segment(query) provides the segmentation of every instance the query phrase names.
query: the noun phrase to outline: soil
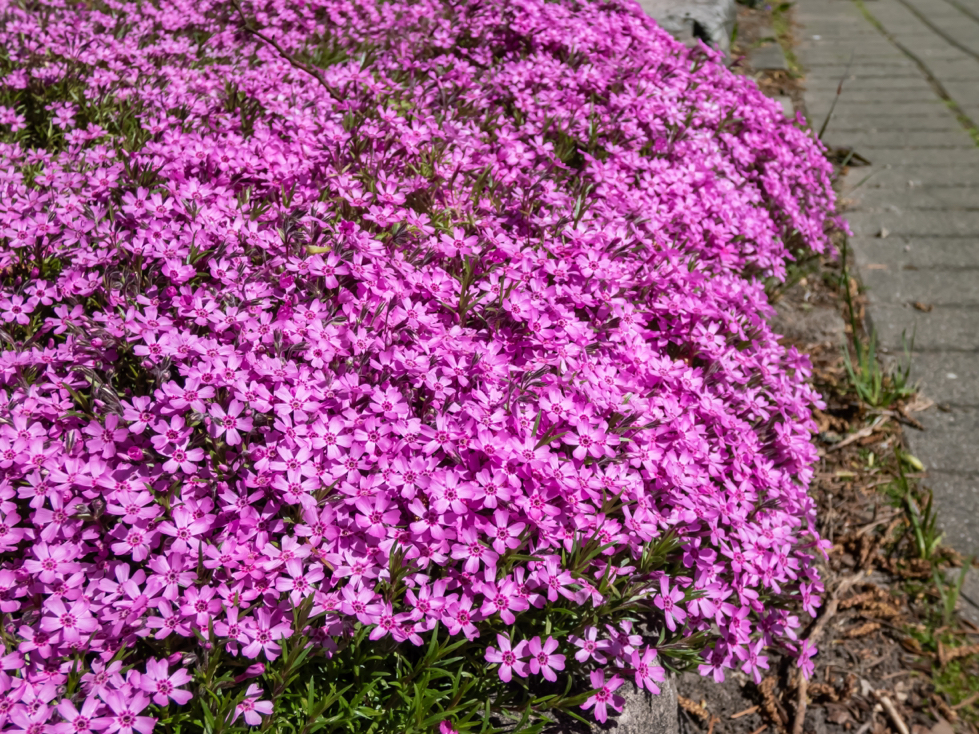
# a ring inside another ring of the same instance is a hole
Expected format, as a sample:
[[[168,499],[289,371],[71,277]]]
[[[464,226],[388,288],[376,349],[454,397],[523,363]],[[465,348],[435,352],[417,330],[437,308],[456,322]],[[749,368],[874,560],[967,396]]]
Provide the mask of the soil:
[[[918,396],[892,406],[880,428],[857,440],[847,438],[880,417],[851,395],[840,347],[850,331],[837,285],[841,279],[841,261],[824,258],[811,264],[810,272],[776,298],[774,328],[786,337],[781,341],[809,354],[814,368],[814,382],[828,406],[815,414],[820,433],[815,437],[821,458],[810,491],[817,503],[820,533],[834,544],[821,574],[827,589],[820,612],[825,616],[834,587],[862,572],[860,579],[839,596],[839,607],[826,625],[807,692],[808,706],[802,723],[798,725],[799,676],[792,660],[774,653],[769,659],[770,675],[759,686],[740,672],[729,673],[722,684],[687,672],[679,681],[681,734],[953,734],[977,734],[975,723],[951,708],[951,699],[937,694],[932,678],[939,655],[924,648],[910,631],[934,629],[934,591],[929,589],[931,564],[916,560],[910,548],[905,514],[892,506],[883,490],[898,473],[895,448],[903,447],[902,425],[915,425],[914,412],[929,405]],[[959,638],[979,643],[979,629],[962,619],[951,622]],[[937,557],[941,564],[954,567],[963,561],[952,551],[941,549]],[[882,706],[886,696],[901,725]],[[907,592],[916,582],[921,588],[913,598]],[[856,297],[857,317],[862,315],[860,296]],[[800,637],[807,637],[813,628],[813,619]],[[850,281],[851,293],[859,292],[855,282]]]

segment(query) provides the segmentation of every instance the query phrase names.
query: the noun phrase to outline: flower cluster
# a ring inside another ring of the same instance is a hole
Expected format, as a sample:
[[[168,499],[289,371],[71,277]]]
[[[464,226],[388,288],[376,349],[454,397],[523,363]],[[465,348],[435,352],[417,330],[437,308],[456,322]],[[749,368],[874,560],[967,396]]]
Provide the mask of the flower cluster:
[[[201,637],[246,667],[280,658],[282,640],[308,632],[328,655],[361,625],[376,639],[417,646],[438,628],[480,643],[502,679],[581,672],[595,692],[584,704],[603,720],[625,675],[653,692],[663,673],[649,635],[681,640],[699,634],[702,674],[763,667],[762,645],[795,645],[793,606],[818,604],[821,587],[812,562],[820,547],[806,490],[815,463],[806,358],[780,345],[768,326],[762,279],[783,276],[789,237],[821,251],[833,199],[818,143],[704,49],[687,52],[626,1],[485,0],[481,2],[312,0],[160,2],[48,0],[30,11],[4,0],[0,9],[0,340],[0,607],[5,654],[0,675],[0,727],[24,732],[151,731],[159,708],[191,699]],[[519,632],[522,618],[548,606],[603,607],[623,584],[639,589],[637,625],[589,623],[565,638]],[[248,668],[234,716],[253,726],[274,709]],[[674,548],[656,568],[641,562],[650,544],[670,538]],[[305,604],[313,629],[296,629],[294,610]]]

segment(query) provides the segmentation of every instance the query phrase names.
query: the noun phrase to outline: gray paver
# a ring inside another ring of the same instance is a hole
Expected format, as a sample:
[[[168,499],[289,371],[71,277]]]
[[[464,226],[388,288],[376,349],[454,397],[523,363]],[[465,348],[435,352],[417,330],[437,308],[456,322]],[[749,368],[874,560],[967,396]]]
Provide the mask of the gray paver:
[[[924,394],[937,403],[945,406],[979,408],[979,358],[974,354],[967,353],[945,352],[930,353],[918,352],[913,356],[910,380],[919,384]]]
[[[849,196],[856,186],[858,190],[876,184],[882,187],[901,189],[906,187],[929,186],[979,187],[979,167],[967,164],[940,167],[930,166],[912,166],[888,167],[884,165],[865,166],[851,169],[851,174],[844,183],[843,192]],[[859,184],[866,176],[870,176],[863,185]]]
[[[947,412],[936,410],[929,410],[919,414],[918,418],[925,427],[924,431],[908,432],[914,446],[921,448],[919,457],[925,464],[927,471],[972,476],[979,479],[979,452],[969,451],[961,442],[949,441],[948,436],[953,435],[974,436],[979,429],[979,408],[955,408]]]
[[[932,311],[923,312],[922,319],[927,329],[929,317],[939,318],[949,308],[965,309],[972,306],[974,313],[966,316],[973,328],[979,315],[979,290],[975,286],[979,273],[975,270],[925,270],[909,271],[902,268],[892,268],[886,263],[860,263],[864,256],[863,252],[857,252],[857,261],[861,268],[863,284],[872,295],[874,302],[878,304],[902,305],[918,302],[934,307]]]
[[[787,70],[788,67],[785,55],[781,46],[776,43],[769,43],[752,50],[749,55],[752,68],[758,70]]]
[[[845,195],[850,209],[870,211],[891,205],[903,210],[913,209],[954,211],[965,209],[979,210],[979,187],[930,186],[913,185],[890,187],[874,186],[875,180],[871,179],[862,187]]]
[[[926,431],[907,431],[910,448],[928,467],[927,485],[932,488],[949,543],[967,555],[979,551],[979,149],[938,91],[940,87],[973,122],[979,118],[979,23],[943,0],[878,0],[865,6],[885,28],[890,38],[879,32],[849,0],[799,0],[797,19],[800,23],[798,55],[807,72],[805,97],[808,120],[818,128],[835,100],[836,108],[824,139],[829,146],[855,149],[873,165],[849,167],[840,191],[854,235],[850,241],[861,278],[868,290],[867,321],[877,331],[882,352],[894,358],[902,353],[902,334],[915,335],[912,377],[922,383],[923,393],[949,408],[947,413],[934,408],[919,415]],[[979,0],[959,0],[970,4],[979,16]],[[844,76],[843,92],[837,97],[837,87]]]
[[[902,210],[892,204],[887,210],[848,212],[846,217],[854,234],[860,236],[875,236],[885,228],[891,235],[920,236],[975,236],[979,231],[979,211],[956,211],[954,215],[944,212],[913,210]]]
[[[887,263],[890,271],[942,271],[971,272],[979,280],[979,249],[976,245],[977,240],[966,238],[933,238],[890,236],[884,240],[878,237],[851,237],[850,242],[860,267],[864,268],[871,263]]]
[[[861,150],[865,149],[890,148],[964,148],[971,151],[975,146],[967,136],[962,135],[961,127],[957,130],[946,132],[918,131],[913,132],[885,130],[880,128],[867,130],[860,132],[843,132],[833,128],[832,121],[822,139],[830,146],[845,145]]]
[[[902,350],[902,337],[910,340],[913,334],[915,351],[934,352],[948,351],[951,344],[956,350],[972,353],[979,360],[979,330],[975,327],[979,320],[979,312],[972,308],[950,308],[936,309],[929,313],[920,312],[910,305],[898,304],[881,304],[873,302],[867,313],[868,322],[877,331],[881,344],[889,348],[892,354],[900,354]],[[973,438],[973,451],[975,446],[975,438]]]
[[[925,483],[933,491],[935,504],[939,509],[942,527],[945,533],[945,542],[964,553],[973,555],[979,547],[979,532],[976,528],[976,507],[979,507],[979,476],[964,476],[930,471]],[[911,450],[918,452],[912,439]]]

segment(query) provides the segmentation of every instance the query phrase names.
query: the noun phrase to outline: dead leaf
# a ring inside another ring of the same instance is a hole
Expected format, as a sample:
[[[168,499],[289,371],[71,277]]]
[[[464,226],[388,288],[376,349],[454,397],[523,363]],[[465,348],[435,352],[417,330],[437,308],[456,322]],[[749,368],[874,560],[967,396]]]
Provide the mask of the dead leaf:
[[[881,628],[881,624],[877,622],[867,622],[857,626],[847,631],[846,636],[851,639],[861,637],[871,633]]]
[[[848,709],[844,705],[830,703],[825,706],[827,720],[834,724],[841,725],[852,719],[851,715]]]
[[[918,301],[916,301],[911,304],[916,310],[927,313],[932,311],[934,307],[932,304],[928,304]]]

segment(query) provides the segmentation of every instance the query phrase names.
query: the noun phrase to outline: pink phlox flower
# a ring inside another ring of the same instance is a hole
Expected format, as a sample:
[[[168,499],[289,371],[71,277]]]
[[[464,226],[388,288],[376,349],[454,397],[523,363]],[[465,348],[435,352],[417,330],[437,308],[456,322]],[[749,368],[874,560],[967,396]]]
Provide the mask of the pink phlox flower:
[[[608,706],[612,706],[616,711],[621,711],[625,703],[625,699],[614,692],[626,682],[616,675],[606,682],[604,670],[596,670],[591,672],[590,677],[591,688],[595,692],[581,705],[584,710],[594,707],[594,714],[597,721],[604,723],[608,718]]]
[[[291,625],[281,619],[281,615],[277,612],[271,612],[266,609],[258,609],[253,617],[246,620],[246,633],[251,638],[251,642],[243,648],[242,653],[245,657],[254,658],[264,652],[267,660],[274,661],[279,655],[281,648],[276,641],[291,634]]]
[[[356,523],[366,534],[376,538],[382,538],[386,537],[390,529],[400,523],[401,513],[385,496],[378,496],[371,502],[363,498],[356,499],[355,506],[359,513],[356,517]]]
[[[236,708],[230,723],[234,723],[239,717],[243,716],[245,723],[251,726],[259,726],[262,722],[262,715],[266,716],[272,714],[274,708],[271,701],[263,700],[258,700],[262,694],[262,690],[258,684],[251,684],[247,690],[245,698]]]
[[[760,639],[753,643],[750,643],[745,646],[741,645],[734,647],[734,654],[744,663],[741,668],[744,673],[752,675],[756,684],[760,684],[762,680],[762,676],[760,669],[768,669],[767,656],[759,654],[764,647],[764,640]]]
[[[644,688],[654,694],[660,694],[660,689],[656,684],[665,681],[665,670],[662,666],[656,665],[657,651],[651,647],[647,647],[641,656],[638,650],[633,651],[631,657],[631,663],[635,673],[635,681],[638,688]]]
[[[131,403],[122,402],[123,410],[123,419],[130,423],[129,428],[130,432],[137,434],[141,434],[151,423],[155,422],[158,416],[153,413],[150,409],[154,402],[149,397],[137,396],[132,398]]]
[[[453,471],[448,471],[442,475],[432,489],[433,499],[432,506],[439,513],[450,511],[458,515],[464,515],[468,509],[466,501],[472,498],[473,493],[469,483],[460,483],[457,474]]]
[[[224,434],[227,446],[239,446],[242,442],[242,433],[246,434],[252,430],[253,424],[252,418],[246,415],[242,416],[241,414],[245,406],[237,400],[232,400],[226,410],[217,404],[212,404],[210,408],[210,414],[213,420],[211,424],[213,435],[218,437]]]
[[[204,415],[208,412],[208,405],[204,401],[214,396],[215,392],[214,387],[202,383],[198,377],[188,377],[182,387],[173,381],[165,383],[160,389],[169,400],[169,408],[176,412],[183,412],[189,408]]]
[[[663,610],[666,624],[670,631],[675,631],[677,623],[682,624],[686,618],[686,612],[678,605],[684,598],[684,594],[680,589],[675,587],[671,591],[668,577],[664,575],[660,579],[660,594],[654,597],[653,602],[659,609]]]
[[[611,650],[615,645],[612,641],[605,639],[598,639],[599,630],[595,627],[588,627],[584,632],[584,637],[578,637],[570,634],[567,640],[580,649],[574,656],[577,661],[583,663],[591,659],[603,666],[609,661],[604,653]]]
[[[479,532],[475,528],[468,526],[459,531],[458,538],[460,542],[452,545],[451,558],[464,561],[464,570],[469,573],[476,573],[484,565],[488,568],[495,568],[499,555],[488,546],[484,544]]]
[[[168,662],[164,660],[148,659],[146,665],[146,672],[141,676],[140,683],[143,691],[151,695],[154,703],[161,706],[168,705],[170,698],[179,705],[183,705],[190,701],[194,696],[189,692],[178,688],[192,681],[192,677],[185,669],[180,668],[170,675],[168,668]]]
[[[309,546],[292,537],[287,536],[281,539],[281,549],[270,543],[265,544],[263,551],[267,559],[263,562],[262,566],[265,570],[272,571],[283,565],[292,573],[301,573],[304,559],[310,557],[311,551]]]
[[[297,605],[316,590],[316,586],[325,577],[322,567],[315,567],[297,571],[294,567],[288,568],[289,576],[279,576],[276,582],[276,590],[289,593],[292,604]]]
[[[187,557],[180,553],[174,552],[165,556],[156,555],[148,561],[147,565],[154,573],[147,582],[147,594],[159,592],[162,597],[171,601],[175,601],[179,598],[180,588],[185,588],[191,585],[197,578],[196,572],[189,569]]]
[[[85,600],[72,601],[68,607],[61,598],[52,596],[45,603],[45,610],[51,615],[42,617],[40,624],[41,629],[49,633],[59,631],[65,643],[76,643],[89,636],[99,628],[99,623],[92,615],[88,604]]]
[[[577,591],[569,587],[577,582],[569,571],[561,568],[559,558],[553,557],[546,557],[542,568],[537,569],[537,580],[547,589],[547,599],[552,602],[557,601],[559,595],[569,599],[576,599]]]
[[[474,623],[482,618],[478,612],[472,610],[473,598],[464,594],[460,600],[452,602],[442,610],[442,620],[451,635],[464,634],[471,642],[480,635]]]
[[[102,696],[105,702],[112,711],[111,715],[97,719],[93,726],[110,734],[117,732],[121,734],[132,734],[134,730],[144,734],[151,734],[157,720],[155,718],[139,715],[149,704],[149,699],[141,690],[128,696],[117,690],[109,690]]]
[[[486,521],[482,528],[484,533],[491,539],[493,548],[497,553],[502,554],[519,547],[521,543],[519,537],[526,527],[526,523],[520,522],[510,522],[510,514],[508,510],[498,508],[494,513],[494,521]]]
[[[182,615],[193,620],[199,629],[207,630],[209,623],[215,614],[221,610],[221,603],[219,599],[215,598],[217,593],[215,589],[209,586],[199,587],[190,587],[184,593],[180,611]]]
[[[73,544],[51,545],[42,542],[34,544],[33,551],[35,558],[24,559],[24,567],[28,572],[37,576],[38,580],[44,583],[52,583],[58,578],[80,570],[80,565],[72,559],[78,556]]]
[[[797,666],[808,681],[814,672],[815,663],[813,659],[818,653],[818,650],[810,640],[807,639],[803,641],[797,656]]]
[[[173,552],[184,554],[192,554],[196,556],[201,543],[200,536],[208,531],[211,523],[205,519],[196,519],[194,513],[184,506],[180,506],[173,509],[172,514],[173,522],[163,522],[158,525],[161,532],[174,538],[171,548]]]
[[[527,642],[522,640],[515,647],[511,647],[511,640],[503,634],[497,634],[499,649],[492,647],[488,647],[485,653],[485,658],[488,662],[499,664],[499,678],[506,683],[511,681],[513,671],[522,677],[528,677],[527,666],[525,661]]]
[[[344,614],[356,617],[362,624],[367,625],[375,624],[381,608],[375,601],[378,596],[372,591],[365,588],[356,588],[348,585],[343,587],[341,593],[342,599],[339,610]]]
[[[498,584],[488,583],[483,583],[478,586],[485,599],[480,611],[481,615],[488,616],[498,613],[505,624],[511,625],[515,623],[515,612],[523,611],[529,608],[529,602],[517,594],[517,586],[514,581],[508,579]]]
[[[120,673],[124,664],[120,661],[114,661],[108,665],[97,659],[92,662],[90,671],[81,675],[81,682],[84,692],[90,696],[102,696],[105,691],[122,687],[124,683]]]
[[[429,616],[439,617],[443,607],[455,599],[446,594],[447,582],[440,579],[431,584],[423,584],[417,590],[417,594],[414,589],[408,589],[406,593],[406,600],[413,608],[409,615],[412,620],[420,620]]]
[[[57,705],[57,711],[64,721],[53,725],[53,733],[58,734],[86,734],[93,732],[98,713],[103,704],[97,697],[89,695],[83,701],[79,710],[69,698],[62,698]]]
[[[557,680],[556,671],[565,669],[565,655],[555,653],[559,645],[558,641],[554,637],[549,637],[542,643],[541,638],[537,636],[530,640],[526,651],[530,654],[529,666],[532,674],[542,674],[546,680],[553,682]]]
[[[426,455],[430,455],[438,450],[442,450],[448,453],[454,452],[456,448],[455,442],[455,432],[450,425],[448,418],[443,415],[437,415],[435,421],[437,426],[433,427],[422,424],[420,431],[421,438],[428,439],[421,449]]]
[[[157,421],[153,427],[155,433],[150,440],[156,450],[161,452],[170,451],[177,447],[185,445],[192,432],[191,428],[186,427],[185,420],[181,414],[172,417],[168,423],[164,421]]]
[[[225,618],[214,620],[214,632],[218,637],[226,639],[225,648],[230,654],[237,654],[239,644],[248,644],[251,639],[247,633],[245,625],[239,621],[239,611],[237,607],[230,606],[225,608]]]

